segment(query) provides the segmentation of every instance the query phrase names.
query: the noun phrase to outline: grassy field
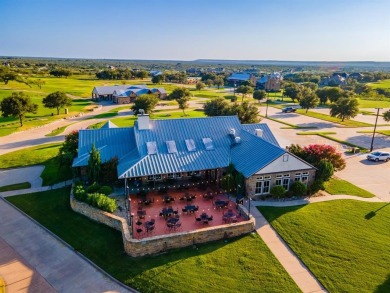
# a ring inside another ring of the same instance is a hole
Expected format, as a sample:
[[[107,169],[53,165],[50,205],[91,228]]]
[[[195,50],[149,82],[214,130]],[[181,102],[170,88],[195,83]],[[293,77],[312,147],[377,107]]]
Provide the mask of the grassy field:
[[[338,118],[330,116],[325,114],[309,111],[306,114],[306,110],[302,109],[297,109],[296,113],[314,118],[320,119],[326,121],[336,123],[341,125],[344,127],[371,127],[374,125],[367,123],[351,120],[346,120],[342,121]]]
[[[45,192],[11,197],[7,199],[39,222],[120,281],[142,292],[254,292],[300,292],[296,285],[284,270],[257,234],[250,235],[233,239],[223,240],[197,246],[174,250],[161,255],[138,258],[132,258],[124,254],[121,234],[117,231],[106,226],[90,220],[83,216],[73,212],[69,205],[69,188]]]
[[[0,192],[3,192],[17,190],[27,189],[31,188],[31,184],[28,182],[25,182],[21,183],[9,185],[4,186],[0,187]]]
[[[325,191],[333,195],[337,195],[342,194],[351,195],[366,198],[370,198],[375,197],[375,195],[357,186],[356,186],[349,182],[338,178],[332,178],[327,182],[325,184]]]
[[[370,292],[385,293],[390,292],[390,276],[389,271],[390,255],[389,251],[390,235],[390,205],[386,203],[369,203],[350,200],[341,200],[328,202],[311,204],[305,206],[280,208],[268,207],[258,207],[262,213],[298,256],[308,267],[326,288],[330,292]]]
[[[369,83],[367,83],[367,85],[373,88],[381,88],[390,89],[390,79],[385,79],[387,80],[382,80],[377,82]]]
[[[51,132],[45,135],[45,136],[49,137],[56,136],[64,132],[66,128],[72,124],[74,124],[72,123],[70,124],[69,124],[65,126],[59,127],[56,129],[55,129]]]
[[[359,107],[360,109],[369,108],[379,108],[377,107],[384,108],[390,108],[390,99],[386,100],[379,100],[363,99],[359,98],[361,99],[358,99],[359,103]]]
[[[58,153],[61,143],[57,143],[53,144],[46,144],[16,151],[1,155],[0,158],[0,166],[5,169],[8,168],[22,167],[34,165],[44,165],[45,167],[44,171],[42,172],[41,177],[43,180],[43,185],[46,186],[54,184],[72,178],[72,170],[61,167],[59,162],[56,157]]]

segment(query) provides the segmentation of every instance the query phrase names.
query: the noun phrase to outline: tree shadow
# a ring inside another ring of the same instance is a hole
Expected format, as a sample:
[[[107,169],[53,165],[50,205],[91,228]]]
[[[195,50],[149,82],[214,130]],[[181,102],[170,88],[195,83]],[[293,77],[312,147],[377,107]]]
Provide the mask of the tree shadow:
[[[385,205],[374,211],[371,211],[365,215],[365,219],[368,220],[369,220],[375,216],[376,216],[376,213],[387,206],[390,205],[390,203],[386,203]]]
[[[387,277],[387,278],[384,283],[380,285],[375,289],[374,293],[381,293],[390,292],[390,273]]]

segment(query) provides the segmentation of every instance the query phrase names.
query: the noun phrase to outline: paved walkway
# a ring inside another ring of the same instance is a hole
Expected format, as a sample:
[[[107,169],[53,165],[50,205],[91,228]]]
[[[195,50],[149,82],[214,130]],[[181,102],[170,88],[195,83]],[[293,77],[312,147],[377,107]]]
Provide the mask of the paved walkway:
[[[7,203],[2,199],[0,199],[0,213],[1,217],[0,226],[0,235],[15,251],[29,266],[45,279],[56,291],[65,293],[84,292],[129,292],[128,290],[112,280],[63,243]],[[19,266],[20,272],[24,269],[23,266]],[[34,293],[31,287],[26,290]],[[4,264],[2,260],[0,264]]]
[[[42,179],[40,176],[46,166],[41,165],[37,165],[33,166],[19,168],[5,169],[0,169],[0,187],[14,184],[28,182],[31,184],[31,188],[34,188],[42,186]]]
[[[53,185],[51,186],[46,186],[31,188],[30,189],[16,190],[4,192],[0,192],[0,197],[5,197],[18,195],[23,194],[27,194],[32,193],[45,191],[62,188],[66,186],[68,186],[72,185],[73,180],[68,180]]]
[[[13,249],[4,239],[0,237],[0,275],[4,280],[8,292],[18,292],[22,293],[33,292],[45,292],[49,293],[53,292],[57,292],[36,270],[32,268],[30,264]]]

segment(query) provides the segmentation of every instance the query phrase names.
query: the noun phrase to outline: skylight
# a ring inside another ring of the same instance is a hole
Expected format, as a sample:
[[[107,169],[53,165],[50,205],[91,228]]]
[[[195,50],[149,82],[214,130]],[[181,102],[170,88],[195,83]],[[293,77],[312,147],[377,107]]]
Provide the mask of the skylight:
[[[211,138],[202,138],[204,145],[206,150],[214,150],[214,144]]]
[[[155,141],[153,141],[145,143],[147,144],[148,155],[157,154],[157,145]]]
[[[177,149],[176,144],[174,140],[169,140],[171,141],[166,141],[167,149],[168,149],[168,153],[177,153]]]
[[[187,149],[189,152],[193,152],[196,151],[196,147],[195,143],[193,139],[186,139],[185,142]]]

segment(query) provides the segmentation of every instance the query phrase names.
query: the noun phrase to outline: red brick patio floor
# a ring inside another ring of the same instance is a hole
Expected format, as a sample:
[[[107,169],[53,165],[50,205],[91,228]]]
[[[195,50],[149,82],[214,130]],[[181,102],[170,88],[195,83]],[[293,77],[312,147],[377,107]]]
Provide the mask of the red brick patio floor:
[[[238,216],[234,222],[241,222],[245,220],[245,215],[240,216],[235,203],[231,201],[225,194],[218,194],[214,192],[214,199],[206,199],[202,196],[207,192],[194,189],[183,191],[171,190],[166,193],[175,200],[167,204],[163,200],[164,194],[160,194],[156,192],[150,192],[145,198],[153,201],[150,205],[138,204],[141,199],[138,195],[131,195],[131,215],[133,215],[133,238],[137,239],[141,239],[149,237],[174,233],[183,232],[189,232],[199,229],[227,224],[223,219],[223,215],[230,209]],[[167,227],[167,218],[159,215],[162,209],[172,206],[173,210],[178,212],[179,217],[180,227],[175,229]],[[207,223],[195,221],[196,217],[199,217],[203,212],[214,218]],[[181,210],[187,205],[194,205],[199,207],[198,211],[191,213],[185,213]],[[154,229],[148,233],[144,223],[153,219],[155,220]],[[228,201],[228,206],[224,208],[217,208],[214,203],[218,200],[223,200]],[[197,197],[191,201],[179,198],[184,196],[186,192]],[[146,213],[142,220],[137,215],[138,207],[141,206]]]

